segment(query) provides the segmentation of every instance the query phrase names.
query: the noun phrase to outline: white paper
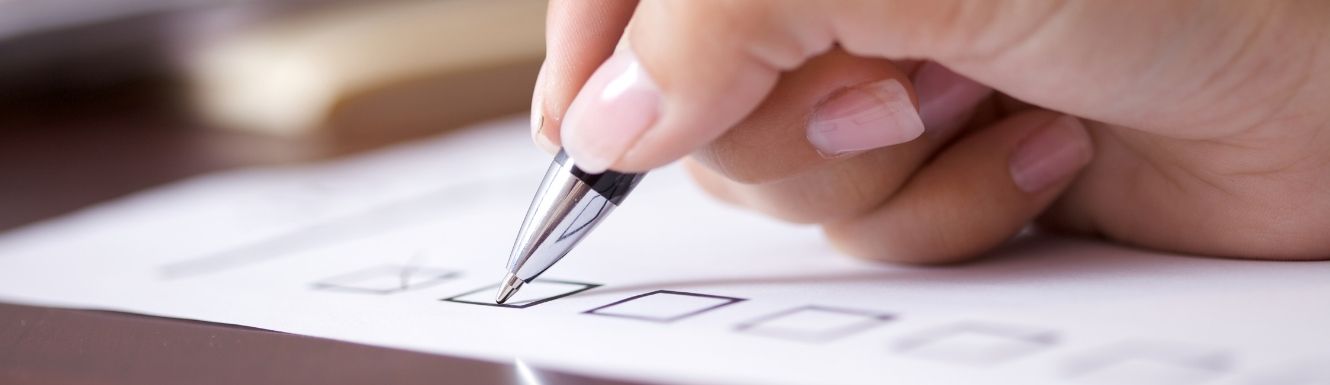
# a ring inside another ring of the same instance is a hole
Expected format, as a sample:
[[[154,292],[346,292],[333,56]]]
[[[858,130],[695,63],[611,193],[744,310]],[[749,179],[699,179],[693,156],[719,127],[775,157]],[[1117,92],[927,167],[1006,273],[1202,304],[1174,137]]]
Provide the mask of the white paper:
[[[616,213],[568,257],[523,291],[515,309],[490,304],[513,238],[549,156],[531,148],[523,123],[515,119],[351,159],[312,165],[246,170],[194,178],[0,236],[0,301],[104,309],[221,322],[384,346],[510,362],[517,358],[532,365],[612,377],[691,383],[834,384],[1048,384],[1079,383],[1284,385],[1330,383],[1330,264],[1220,260],[1146,252],[1082,240],[1024,238],[974,264],[934,268],[892,266],[854,260],[832,251],[815,228],[785,224],[711,201],[675,166],[652,173]]]

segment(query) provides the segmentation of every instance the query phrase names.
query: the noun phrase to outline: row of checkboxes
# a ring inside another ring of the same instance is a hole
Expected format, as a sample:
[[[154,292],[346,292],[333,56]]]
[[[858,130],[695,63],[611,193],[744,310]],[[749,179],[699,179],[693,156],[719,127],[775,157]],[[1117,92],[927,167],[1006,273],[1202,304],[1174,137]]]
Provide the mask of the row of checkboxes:
[[[1232,359],[1223,352],[1170,345],[1126,344],[1106,348],[1070,363],[1065,371],[1080,383],[1099,384],[1198,384],[1218,378],[1233,367]],[[1060,339],[1057,332],[1045,329],[994,323],[965,322],[915,333],[899,339],[892,346],[897,353],[930,360],[969,365],[991,365],[1009,361],[1055,347]],[[776,312],[739,323],[734,328],[736,332],[809,343],[825,343],[866,331],[893,321],[895,315],[869,310],[811,305]],[[719,295],[668,290],[657,290],[632,296],[584,311],[584,314],[662,323],[671,323],[740,303],[748,299]],[[358,293],[389,294],[433,286],[462,276],[459,271],[426,267],[380,266],[315,282],[315,289]],[[441,300],[461,304],[512,308],[528,308],[597,288],[600,284],[544,279],[538,279],[528,284],[504,305],[492,301],[497,284],[471,290]]]
[[[809,342],[825,342],[869,329],[892,320],[894,315],[871,311],[823,306],[806,306],[776,313],[741,323],[735,328],[741,332]],[[662,323],[675,322],[745,301],[744,298],[669,290],[656,290],[615,301],[583,312],[587,314]],[[389,294],[428,287],[459,277],[460,271],[423,267],[381,266],[319,281],[314,284],[316,289],[375,294]],[[507,308],[528,308],[577,294],[601,286],[597,284],[546,279],[539,279],[525,285],[513,298],[503,304],[494,303],[493,298],[497,285],[490,285],[442,299],[447,302]]]

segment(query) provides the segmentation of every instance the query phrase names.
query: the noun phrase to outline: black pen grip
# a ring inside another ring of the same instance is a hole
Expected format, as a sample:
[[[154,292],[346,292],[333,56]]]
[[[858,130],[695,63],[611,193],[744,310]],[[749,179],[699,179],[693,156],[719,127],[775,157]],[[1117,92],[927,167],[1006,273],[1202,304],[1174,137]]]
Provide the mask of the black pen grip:
[[[619,205],[636,186],[645,175],[645,173],[621,173],[610,170],[596,174],[586,172],[573,165],[569,169],[572,174],[615,205]],[[562,149],[555,158],[555,162],[561,165],[565,165],[571,160]]]

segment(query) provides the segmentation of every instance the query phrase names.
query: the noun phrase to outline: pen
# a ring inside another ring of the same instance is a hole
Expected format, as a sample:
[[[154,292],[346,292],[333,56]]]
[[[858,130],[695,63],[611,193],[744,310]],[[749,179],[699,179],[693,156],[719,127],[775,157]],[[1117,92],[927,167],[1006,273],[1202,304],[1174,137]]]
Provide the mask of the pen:
[[[630,174],[608,171],[598,174],[587,173],[576,167],[564,151],[560,151],[549,167],[529,207],[511,251],[507,264],[507,273],[501,283],[496,302],[502,304],[518,291],[522,285],[538,276],[567,254],[584,236],[590,232],[612,212],[635,187],[645,174]]]

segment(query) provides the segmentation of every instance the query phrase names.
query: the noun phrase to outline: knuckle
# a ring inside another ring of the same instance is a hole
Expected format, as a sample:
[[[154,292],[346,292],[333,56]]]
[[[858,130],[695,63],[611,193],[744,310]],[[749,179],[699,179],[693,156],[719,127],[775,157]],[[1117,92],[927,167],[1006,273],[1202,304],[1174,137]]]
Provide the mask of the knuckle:
[[[736,137],[743,133],[739,130],[733,130],[710,144],[700,151],[697,157],[700,162],[726,178],[737,183],[748,185],[754,185],[774,182],[792,175],[794,168],[785,160],[788,156],[785,151],[762,146],[754,141]]]

